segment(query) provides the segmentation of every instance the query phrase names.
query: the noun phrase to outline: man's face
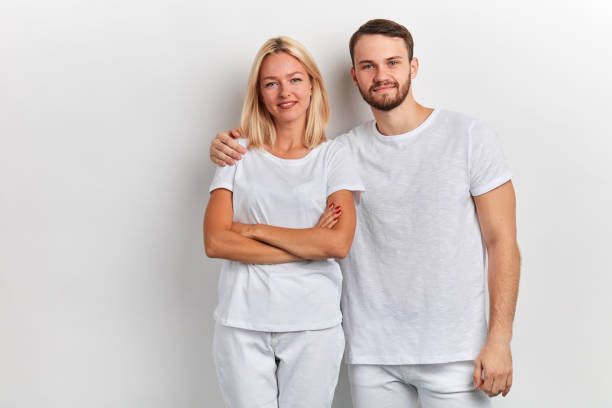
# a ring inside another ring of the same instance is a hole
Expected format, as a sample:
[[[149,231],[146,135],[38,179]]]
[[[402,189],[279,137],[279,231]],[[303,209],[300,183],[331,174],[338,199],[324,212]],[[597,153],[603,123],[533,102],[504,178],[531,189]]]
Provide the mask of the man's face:
[[[360,37],[353,50],[354,66],[351,70],[353,81],[357,85],[364,100],[375,109],[389,111],[400,105],[408,95],[411,84],[411,79],[414,75],[418,67],[416,58],[413,58],[412,62],[408,60],[408,52],[404,39],[375,34],[368,34]]]

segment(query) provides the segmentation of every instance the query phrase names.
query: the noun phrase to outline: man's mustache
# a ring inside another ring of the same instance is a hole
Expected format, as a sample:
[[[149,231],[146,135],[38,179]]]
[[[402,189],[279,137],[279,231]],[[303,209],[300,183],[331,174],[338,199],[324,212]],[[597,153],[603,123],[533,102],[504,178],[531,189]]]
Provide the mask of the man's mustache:
[[[393,85],[394,87],[399,88],[399,85],[397,81],[381,81],[376,83],[370,87],[369,92],[373,92],[375,88],[377,88],[383,86]]]

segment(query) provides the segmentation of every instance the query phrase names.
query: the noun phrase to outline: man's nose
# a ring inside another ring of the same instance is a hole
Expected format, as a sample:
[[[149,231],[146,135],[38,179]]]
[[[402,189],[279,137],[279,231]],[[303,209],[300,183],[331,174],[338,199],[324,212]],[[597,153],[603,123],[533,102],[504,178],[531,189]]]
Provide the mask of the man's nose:
[[[375,82],[382,82],[386,81],[390,79],[389,73],[386,67],[384,66],[380,66],[376,68],[376,69],[374,78]]]

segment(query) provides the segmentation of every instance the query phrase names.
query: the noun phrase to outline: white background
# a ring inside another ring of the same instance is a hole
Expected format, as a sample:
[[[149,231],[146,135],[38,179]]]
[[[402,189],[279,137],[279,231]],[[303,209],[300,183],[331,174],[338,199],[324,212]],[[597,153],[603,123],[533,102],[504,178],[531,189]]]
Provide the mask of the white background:
[[[515,381],[510,397],[495,400],[495,407],[610,407],[612,314],[610,250],[612,223],[612,128],[610,123],[612,7],[608,1],[446,1],[288,2],[284,1],[216,2],[189,0],[26,1],[2,0],[0,10],[0,407],[94,407],[159,408],[218,407],[222,405],[210,352],[219,262],[205,258],[200,229],[214,167],[208,160],[208,144],[217,131],[237,125],[250,64],[258,47],[269,37],[284,33],[302,42],[318,61],[330,93],[332,112],[329,135],[336,135],[371,117],[370,111],[349,82],[348,39],[357,27],[371,18],[388,17],[406,25],[413,33],[422,70],[413,85],[418,102],[459,111],[484,119],[499,132],[513,170],[518,200],[519,241],[524,261],[514,337]],[[334,408],[349,408],[350,398],[343,369]]]

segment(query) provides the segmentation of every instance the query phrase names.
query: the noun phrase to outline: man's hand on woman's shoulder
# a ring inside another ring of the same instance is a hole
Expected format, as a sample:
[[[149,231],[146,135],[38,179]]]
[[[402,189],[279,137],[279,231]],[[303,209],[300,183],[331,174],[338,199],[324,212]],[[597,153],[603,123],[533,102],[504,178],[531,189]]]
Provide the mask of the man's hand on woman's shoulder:
[[[241,137],[240,128],[235,128],[229,131],[223,131],[217,134],[215,138],[212,141],[210,147],[210,157],[211,161],[220,166],[230,165],[234,165],[236,160],[242,160],[242,154],[246,154],[246,149],[235,140],[234,139]]]

